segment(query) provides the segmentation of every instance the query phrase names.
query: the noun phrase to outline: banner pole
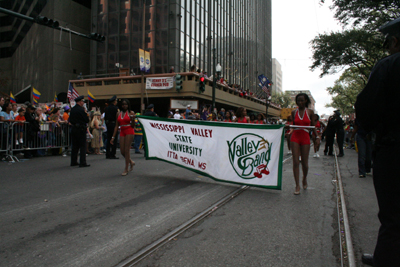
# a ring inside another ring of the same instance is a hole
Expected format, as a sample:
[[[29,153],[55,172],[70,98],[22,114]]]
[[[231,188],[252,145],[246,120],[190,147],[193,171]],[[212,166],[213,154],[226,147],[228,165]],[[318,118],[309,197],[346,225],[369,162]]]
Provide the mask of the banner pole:
[[[144,0],[143,3],[143,15],[142,32],[142,47],[145,52],[145,20],[146,12],[145,14],[146,5],[146,1]],[[142,116],[144,113],[144,89],[145,91],[144,82],[144,71],[142,71],[141,84],[141,106],[140,108]]]

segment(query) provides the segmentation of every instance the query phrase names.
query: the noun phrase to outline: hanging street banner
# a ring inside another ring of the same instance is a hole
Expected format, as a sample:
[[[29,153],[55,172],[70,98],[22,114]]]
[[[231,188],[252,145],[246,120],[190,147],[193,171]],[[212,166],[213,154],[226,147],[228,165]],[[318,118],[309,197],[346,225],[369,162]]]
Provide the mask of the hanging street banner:
[[[168,119],[155,117],[137,116],[143,127],[146,153],[146,159],[155,159],[164,161],[174,164],[219,181],[281,190],[282,184],[282,167],[284,140],[284,125],[266,125],[246,124]]]
[[[145,52],[145,72],[148,73],[150,72],[151,65],[150,56],[150,52],[146,51]]]
[[[174,82],[173,77],[159,77],[155,78],[146,78],[146,89],[169,89],[173,88],[173,84]]]
[[[140,67],[140,71],[144,72],[145,70],[145,54],[143,49],[139,49],[139,59]]]

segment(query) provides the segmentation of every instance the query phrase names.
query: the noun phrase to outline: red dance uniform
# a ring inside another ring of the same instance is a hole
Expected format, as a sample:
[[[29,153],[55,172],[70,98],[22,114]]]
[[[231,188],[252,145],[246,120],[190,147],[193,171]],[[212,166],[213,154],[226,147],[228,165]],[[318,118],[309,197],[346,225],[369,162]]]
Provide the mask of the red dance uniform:
[[[117,119],[120,126],[121,127],[120,134],[121,137],[128,135],[134,135],[134,130],[131,125],[131,119],[129,116],[128,112],[125,113],[124,117],[122,117],[123,112],[120,112],[120,114]]]
[[[244,118],[243,116],[243,119],[238,118],[237,123],[248,123],[245,116]]]
[[[299,144],[300,146],[305,145],[310,145],[310,139],[309,130],[307,129],[297,129],[295,128],[291,136],[291,142],[295,142]],[[307,109],[304,110],[303,118],[301,118],[299,114],[299,110],[297,108],[295,115],[295,117],[293,125],[304,126],[311,126],[311,121],[308,115]]]

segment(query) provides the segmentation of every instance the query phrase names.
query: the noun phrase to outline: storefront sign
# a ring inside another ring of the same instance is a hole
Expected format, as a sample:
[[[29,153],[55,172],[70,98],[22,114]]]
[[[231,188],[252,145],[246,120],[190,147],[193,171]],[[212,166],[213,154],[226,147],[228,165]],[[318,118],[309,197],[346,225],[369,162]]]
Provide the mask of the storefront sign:
[[[146,89],[169,89],[173,88],[173,77],[161,77],[157,78],[146,78]]]

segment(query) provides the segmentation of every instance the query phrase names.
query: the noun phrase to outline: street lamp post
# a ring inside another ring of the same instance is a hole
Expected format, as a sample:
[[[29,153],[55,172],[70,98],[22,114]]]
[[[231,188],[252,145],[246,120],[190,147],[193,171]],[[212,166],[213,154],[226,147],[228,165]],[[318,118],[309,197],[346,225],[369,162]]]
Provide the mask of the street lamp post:
[[[212,107],[211,112],[214,112],[215,104],[215,91],[216,83],[218,79],[222,69],[221,65],[218,63],[216,66],[216,57],[215,52],[216,54],[216,48],[213,48],[213,69],[214,67],[213,75],[213,79],[212,96]]]

